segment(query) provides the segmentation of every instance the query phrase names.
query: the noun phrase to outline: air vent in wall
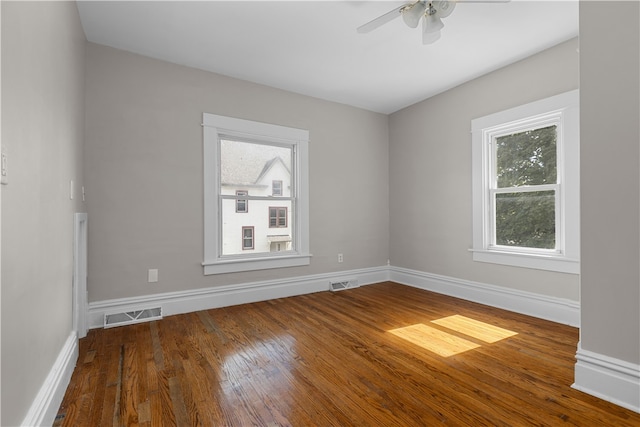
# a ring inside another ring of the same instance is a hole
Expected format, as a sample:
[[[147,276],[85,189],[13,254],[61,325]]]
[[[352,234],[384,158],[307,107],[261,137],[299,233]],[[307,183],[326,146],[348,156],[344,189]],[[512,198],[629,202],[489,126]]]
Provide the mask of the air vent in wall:
[[[344,280],[334,281],[330,282],[330,290],[334,292],[337,291],[353,288],[357,288],[359,285],[357,280],[355,279],[347,279],[349,280]]]
[[[104,328],[126,325],[151,321],[154,320],[162,319],[162,312],[161,307],[157,307],[153,308],[150,308],[110,314],[105,314],[104,319]]]

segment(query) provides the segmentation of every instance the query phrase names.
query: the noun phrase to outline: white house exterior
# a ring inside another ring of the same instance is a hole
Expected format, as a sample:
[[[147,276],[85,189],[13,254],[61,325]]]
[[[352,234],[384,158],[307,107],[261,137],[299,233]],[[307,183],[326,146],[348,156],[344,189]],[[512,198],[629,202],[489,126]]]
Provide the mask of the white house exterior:
[[[222,255],[229,255],[281,251],[291,250],[292,232],[291,234],[292,212],[291,200],[283,199],[291,196],[291,149],[285,148],[259,145],[234,141],[223,141],[222,148],[221,195],[238,196],[238,198],[222,198]],[[252,200],[251,197],[267,197],[267,200]]]

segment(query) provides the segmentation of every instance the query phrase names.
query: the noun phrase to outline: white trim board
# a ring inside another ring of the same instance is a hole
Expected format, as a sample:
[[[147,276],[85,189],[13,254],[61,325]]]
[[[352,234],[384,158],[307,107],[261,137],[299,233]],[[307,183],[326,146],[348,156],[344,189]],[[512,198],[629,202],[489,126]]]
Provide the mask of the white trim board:
[[[575,381],[571,388],[573,388],[631,410],[640,413],[640,365],[631,363],[583,349],[579,342],[576,356],[577,362],[575,366]]]
[[[363,269],[343,271],[265,281],[192,290],[101,301],[89,303],[88,318],[88,328],[101,328],[104,324],[104,315],[116,313],[143,309],[151,307],[161,307],[163,316],[166,316],[267,300],[330,290],[330,282],[339,280],[356,279],[361,286],[390,280],[387,266]]]
[[[28,412],[25,418],[22,422],[22,426],[50,426],[54,423],[57,412],[61,404],[68,386],[77,361],[79,352],[78,345],[78,338],[74,330],[67,339],[56,360],[39,391]]]
[[[578,301],[559,298],[492,285],[398,267],[390,267],[389,280],[410,286],[475,302],[559,323],[578,327],[580,323],[580,309]]]
[[[72,319],[73,329],[77,332],[78,338],[82,338],[86,336],[87,330],[86,324],[87,302],[87,229],[88,213],[74,213],[74,250],[73,273],[73,314]]]
[[[578,327],[580,320],[579,302],[571,300],[558,298],[486,284],[397,267],[383,267],[353,270],[265,281],[224,286],[93,302],[89,303],[88,320],[88,328],[98,328],[103,326],[105,314],[136,310],[152,307],[162,307],[163,316],[171,315],[305,294],[329,290],[329,283],[336,280],[355,279],[362,285],[366,285],[390,280],[402,284],[443,294],[556,322]]]

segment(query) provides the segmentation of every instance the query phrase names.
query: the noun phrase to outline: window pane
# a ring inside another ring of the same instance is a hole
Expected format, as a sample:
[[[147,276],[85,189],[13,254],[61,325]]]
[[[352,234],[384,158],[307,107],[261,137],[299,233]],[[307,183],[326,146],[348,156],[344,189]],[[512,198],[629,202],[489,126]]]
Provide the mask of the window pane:
[[[506,193],[496,194],[496,244],[515,247],[523,247],[547,249],[554,249],[556,244],[555,233],[555,190],[548,191],[517,193]]]
[[[243,142],[226,139],[221,139],[220,144],[221,180],[222,194],[234,194],[238,186],[252,186],[251,195],[256,196],[272,196],[272,182],[276,180],[281,181],[281,191],[283,196],[291,196],[288,192],[290,188],[292,149],[288,147],[275,146]]]
[[[247,200],[243,199],[238,199],[236,202],[236,212],[241,213],[245,213],[248,211],[247,206]]]
[[[221,233],[222,240],[221,255],[236,255],[246,253],[247,249],[255,249],[255,234],[258,230],[257,225],[250,213],[237,213],[235,209],[236,205],[236,200],[232,199],[222,200],[222,226]]]
[[[531,185],[552,184],[557,183],[557,151],[556,147],[557,133],[557,125],[512,134],[496,138],[497,172],[497,188],[513,187]]]
[[[222,199],[221,256],[247,254],[247,248],[252,248],[251,254],[258,253],[265,253],[273,251],[273,243],[282,243],[282,250],[293,250],[292,242],[293,238],[291,225],[293,203],[289,201],[279,201],[283,206],[271,207],[272,200],[251,200],[250,207],[247,213],[240,214],[235,211],[236,199]],[[251,243],[247,240],[251,236]]]
[[[278,227],[286,227],[287,225],[287,209],[285,208],[279,208],[278,211]]]

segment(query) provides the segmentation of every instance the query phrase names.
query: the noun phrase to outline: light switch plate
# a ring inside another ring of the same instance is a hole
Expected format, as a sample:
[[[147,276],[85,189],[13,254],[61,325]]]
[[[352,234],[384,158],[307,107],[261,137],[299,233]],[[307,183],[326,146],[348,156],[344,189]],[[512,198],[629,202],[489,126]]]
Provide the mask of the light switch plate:
[[[0,153],[0,184],[4,184],[4,185],[8,184],[8,177],[7,160],[7,156],[5,152],[1,152],[3,153]]]

